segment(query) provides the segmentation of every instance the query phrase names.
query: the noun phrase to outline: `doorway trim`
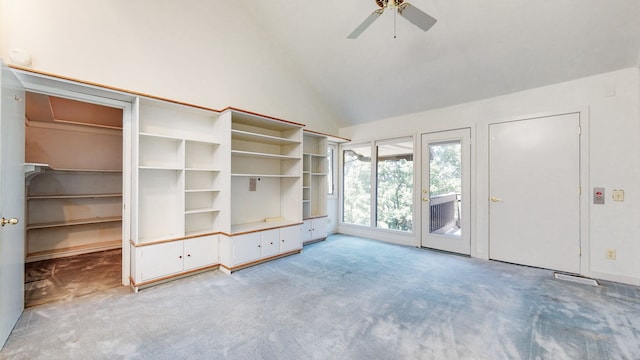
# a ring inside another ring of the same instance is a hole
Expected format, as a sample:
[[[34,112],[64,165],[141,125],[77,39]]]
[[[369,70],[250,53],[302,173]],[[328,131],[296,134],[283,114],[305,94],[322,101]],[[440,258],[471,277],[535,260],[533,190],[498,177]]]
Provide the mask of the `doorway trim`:
[[[16,69],[12,69],[24,87],[25,91],[64,98],[122,109],[123,113],[122,144],[123,148],[122,171],[123,184],[122,205],[122,261],[121,282],[123,286],[129,285],[130,281],[131,261],[129,241],[131,231],[131,195],[132,183],[131,175],[132,161],[130,156],[132,147],[132,125],[134,117],[134,108],[132,103],[136,96],[100,88],[71,81],[54,78],[48,76]]]

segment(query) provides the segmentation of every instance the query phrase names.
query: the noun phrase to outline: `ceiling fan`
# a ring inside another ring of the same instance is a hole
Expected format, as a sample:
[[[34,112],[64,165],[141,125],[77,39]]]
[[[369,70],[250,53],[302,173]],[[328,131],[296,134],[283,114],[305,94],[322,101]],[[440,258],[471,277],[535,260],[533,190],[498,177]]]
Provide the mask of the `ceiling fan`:
[[[405,3],[404,0],[375,0],[376,4],[381,8],[376,10],[363,21],[352,33],[347,36],[348,39],[355,39],[363,32],[383,13],[386,8],[392,9],[410,22],[424,31],[429,30],[437,21],[437,20],[409,3]]]

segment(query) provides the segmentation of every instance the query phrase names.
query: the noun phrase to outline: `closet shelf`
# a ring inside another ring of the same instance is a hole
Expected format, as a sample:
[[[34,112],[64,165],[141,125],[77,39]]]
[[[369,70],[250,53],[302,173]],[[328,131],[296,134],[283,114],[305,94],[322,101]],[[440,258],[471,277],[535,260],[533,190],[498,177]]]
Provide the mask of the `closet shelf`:
[[[27,196],[27,200],[34,200],[55,199],[80,199],[103,198],[121,198],[123,194],[119,193],[115,193],[113,194],[76,194],[54,195],[31,195]]]
[[[75,220],[63,221],[52,222],[46,223],[39,223],[29,224],[26,226],[26,230],[42,229],[58,227],[83,225],[114,222],[119,222],[123,220],[121,216],[116,217],[106,217],[86,219]]]
[[[325,154],[309,153],[305,153],[303,154],[309,156],[314,157],[318,157],[325,158],[328,156]]]
[[[198,171],[203,172],[219,172],[222,170],[218,169],[211,168],[193,167],[188,167],[184,169],[187,171],[194,171],[194,172]]]
[[[185,189],[185,193],[198,193],[215,192],[219,192],[222,190],[218,189],[214,189],[212,188],[210,189]]]
[[[294,140],[286,138],[263,134],[239,130],[232,129],[232,139],[237,140],[249,141],[254,142],[258,142],[268,144],[282,145],[291,144],[298,144],[301,142],[298,140]]]

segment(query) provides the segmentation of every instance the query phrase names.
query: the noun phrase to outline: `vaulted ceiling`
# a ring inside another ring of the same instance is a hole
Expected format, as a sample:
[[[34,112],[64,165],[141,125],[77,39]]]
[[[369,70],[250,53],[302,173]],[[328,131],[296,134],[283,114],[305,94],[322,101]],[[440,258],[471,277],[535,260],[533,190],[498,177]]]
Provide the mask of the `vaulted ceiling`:
[[[306,78],[321,99],[348,124],[355,124],[472,101],[619,69],[640,65],[640,0],[407,0],[413,5],[439,20],[427,33],[402,18],[397,18],[396,38],[394,38],[394,13],[388,10],[357,39],[351,41],[345,37],[377,7],[374,0],[323,0],[319,1],[245,0],[244,4],[255,20],[270,36],[276,49],[283,52]]]

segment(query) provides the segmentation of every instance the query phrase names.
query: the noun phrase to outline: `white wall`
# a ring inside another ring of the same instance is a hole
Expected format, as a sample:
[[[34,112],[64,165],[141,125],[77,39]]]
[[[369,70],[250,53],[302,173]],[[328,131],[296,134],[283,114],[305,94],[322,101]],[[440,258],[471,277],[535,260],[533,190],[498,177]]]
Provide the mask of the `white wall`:
[[[295,67],[258,26],[242,3],[233,1],[174,0],[72,0],[60,1],[38,0],[0,0],[0,56],[9,63],[8,49],[23,48],[33,56],[33,69],[59,75],[219,109],[231,106],[305,124],[312,130],[335,134],[338,130],[338,118],[325,107]]]
[[[488,127],[490,123],[520,118],[536,114],[551,114],[572,111],[583,111],[589,126],[585,129],[589,148],[587,152],[589,169],[583,191],[590,193],[593,186],[602,186],[606,188],[608,197],[612,189],[625,189],[625,202],[612,202],[609,196],[606,205],[589,205],[585,223],[587,244],[583,249],[583,275],[640,285],[640,72],[637,67],[475,102],[383,120],[368,124],[342,128],[339,135],[351,138],[353,143],[363,140],[380,139],[464,127],[472,127],[476,171],[473,180],[474,219],[472,227],[472,256],[488,258],[488,173]],[[365,235],[411,245],[419,245],[419,235],[415,234],[409,237],[395,236],[385,233],[360,229],[341,224],[339,228],[341,232]],[[617,249],[617,260],[607,260],[605,256],[607,249]]]

